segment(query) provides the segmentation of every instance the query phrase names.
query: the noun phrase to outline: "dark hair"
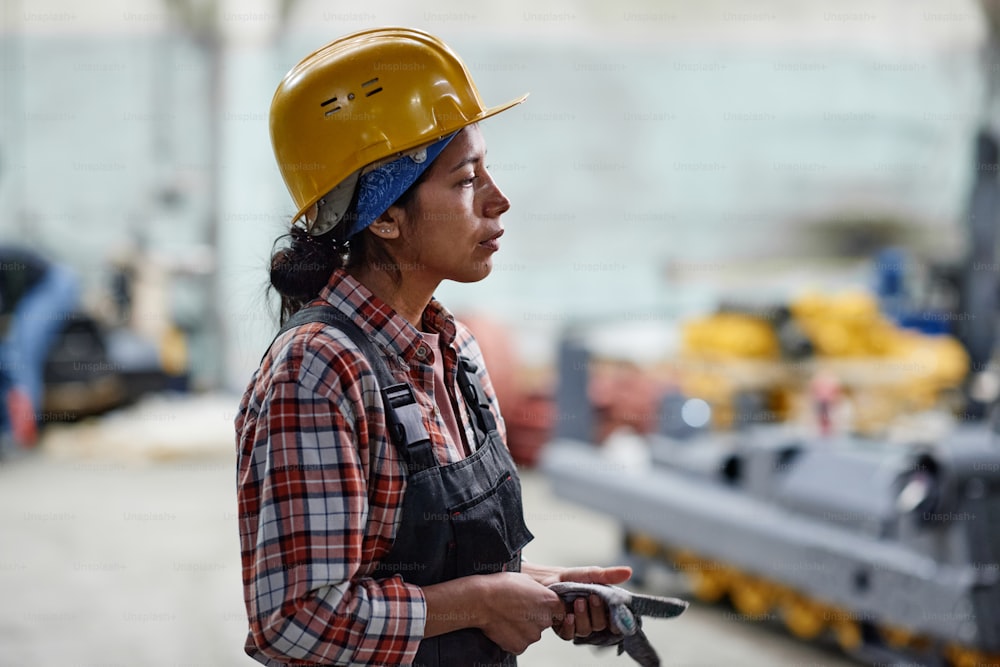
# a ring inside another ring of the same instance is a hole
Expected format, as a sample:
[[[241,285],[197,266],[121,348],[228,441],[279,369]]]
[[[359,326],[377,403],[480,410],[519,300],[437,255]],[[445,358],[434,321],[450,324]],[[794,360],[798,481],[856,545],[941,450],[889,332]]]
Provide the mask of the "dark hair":
[[[281,296],[280,320],[282,324],[293,314],[318,296],[335,269],[374,265],[388,272],[397,286],[403,279],[396,260],[380,240],[362,231],[347,239],[343,238],[344,230],[354,223],[356,198],[341,223],[327,233],[314,236],[295,224],[288,233],[276,238],[270,264],[270,285]],[[411,206],[414,192],[423,181],[429,170],[425,170],[418,178],[392,205],[407,208]]]

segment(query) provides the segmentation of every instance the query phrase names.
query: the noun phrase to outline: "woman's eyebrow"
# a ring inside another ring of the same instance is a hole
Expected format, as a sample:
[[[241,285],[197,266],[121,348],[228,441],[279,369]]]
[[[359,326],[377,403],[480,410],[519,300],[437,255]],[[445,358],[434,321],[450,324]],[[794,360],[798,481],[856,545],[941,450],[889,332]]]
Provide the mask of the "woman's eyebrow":
[[[461,160],[460,162],[450,169],[449,173],[456,171],[460,169],[468,164],[472,163],[473,164],[481,162],[485,156],[485,152],[481,155],[470,156]]]

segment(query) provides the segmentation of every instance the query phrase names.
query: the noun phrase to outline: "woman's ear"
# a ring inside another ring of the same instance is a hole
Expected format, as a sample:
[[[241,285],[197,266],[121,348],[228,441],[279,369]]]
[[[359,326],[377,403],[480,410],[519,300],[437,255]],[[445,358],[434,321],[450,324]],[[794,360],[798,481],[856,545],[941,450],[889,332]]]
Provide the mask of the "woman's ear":
[[[380,215],[366,230],[383,240],[387,240],[399,238],[400,234],[400,225],[401,217],[405,215],[405,211],[402,207],[390,206],[387,210]]]

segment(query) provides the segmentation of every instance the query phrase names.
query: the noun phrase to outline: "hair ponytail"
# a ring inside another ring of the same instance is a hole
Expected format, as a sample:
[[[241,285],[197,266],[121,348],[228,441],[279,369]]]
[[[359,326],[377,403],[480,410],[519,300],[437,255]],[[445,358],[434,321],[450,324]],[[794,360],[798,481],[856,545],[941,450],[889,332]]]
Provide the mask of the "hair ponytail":
[[[272,254],[270,268],[270,284],[281,296],[280,322],[284,323],[291,315],[317,296],[329,280],[331,274],[335,269],[344,267],[344,242],[335,236],[336,229],[321,235],[313,236],[299,226],[293,226],[290,232],[276,240],[276,246],[284,239],[290,239],[286,246],[276,249]]]

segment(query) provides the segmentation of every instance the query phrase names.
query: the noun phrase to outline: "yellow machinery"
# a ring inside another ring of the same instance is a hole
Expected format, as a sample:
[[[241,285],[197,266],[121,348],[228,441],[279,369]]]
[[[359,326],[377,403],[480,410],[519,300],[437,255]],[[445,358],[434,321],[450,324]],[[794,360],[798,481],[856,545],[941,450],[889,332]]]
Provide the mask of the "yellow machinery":
[[[683,327],[682,350],[677,366],[682,392],[706,400],[713,408],[713,427],[732,427],[736,414],[735,398],[743,391],[760,395],[762,410],[753,421],[809,420],[817,401],[827,400],[848,407],[847,430],[872,436],[883,431],[899,416],[943,407],[953,408],[958,390],[969,369],[968,356],[961,344],[951,335],[932,335],[898,326],[879,312],[875,297],[863,291],[850,291],[832,295],[805,293],[788,306],[785,325],[798,329],[812,353],[797,359],[786,358],[773,312],[723,311],[687,322]]]

